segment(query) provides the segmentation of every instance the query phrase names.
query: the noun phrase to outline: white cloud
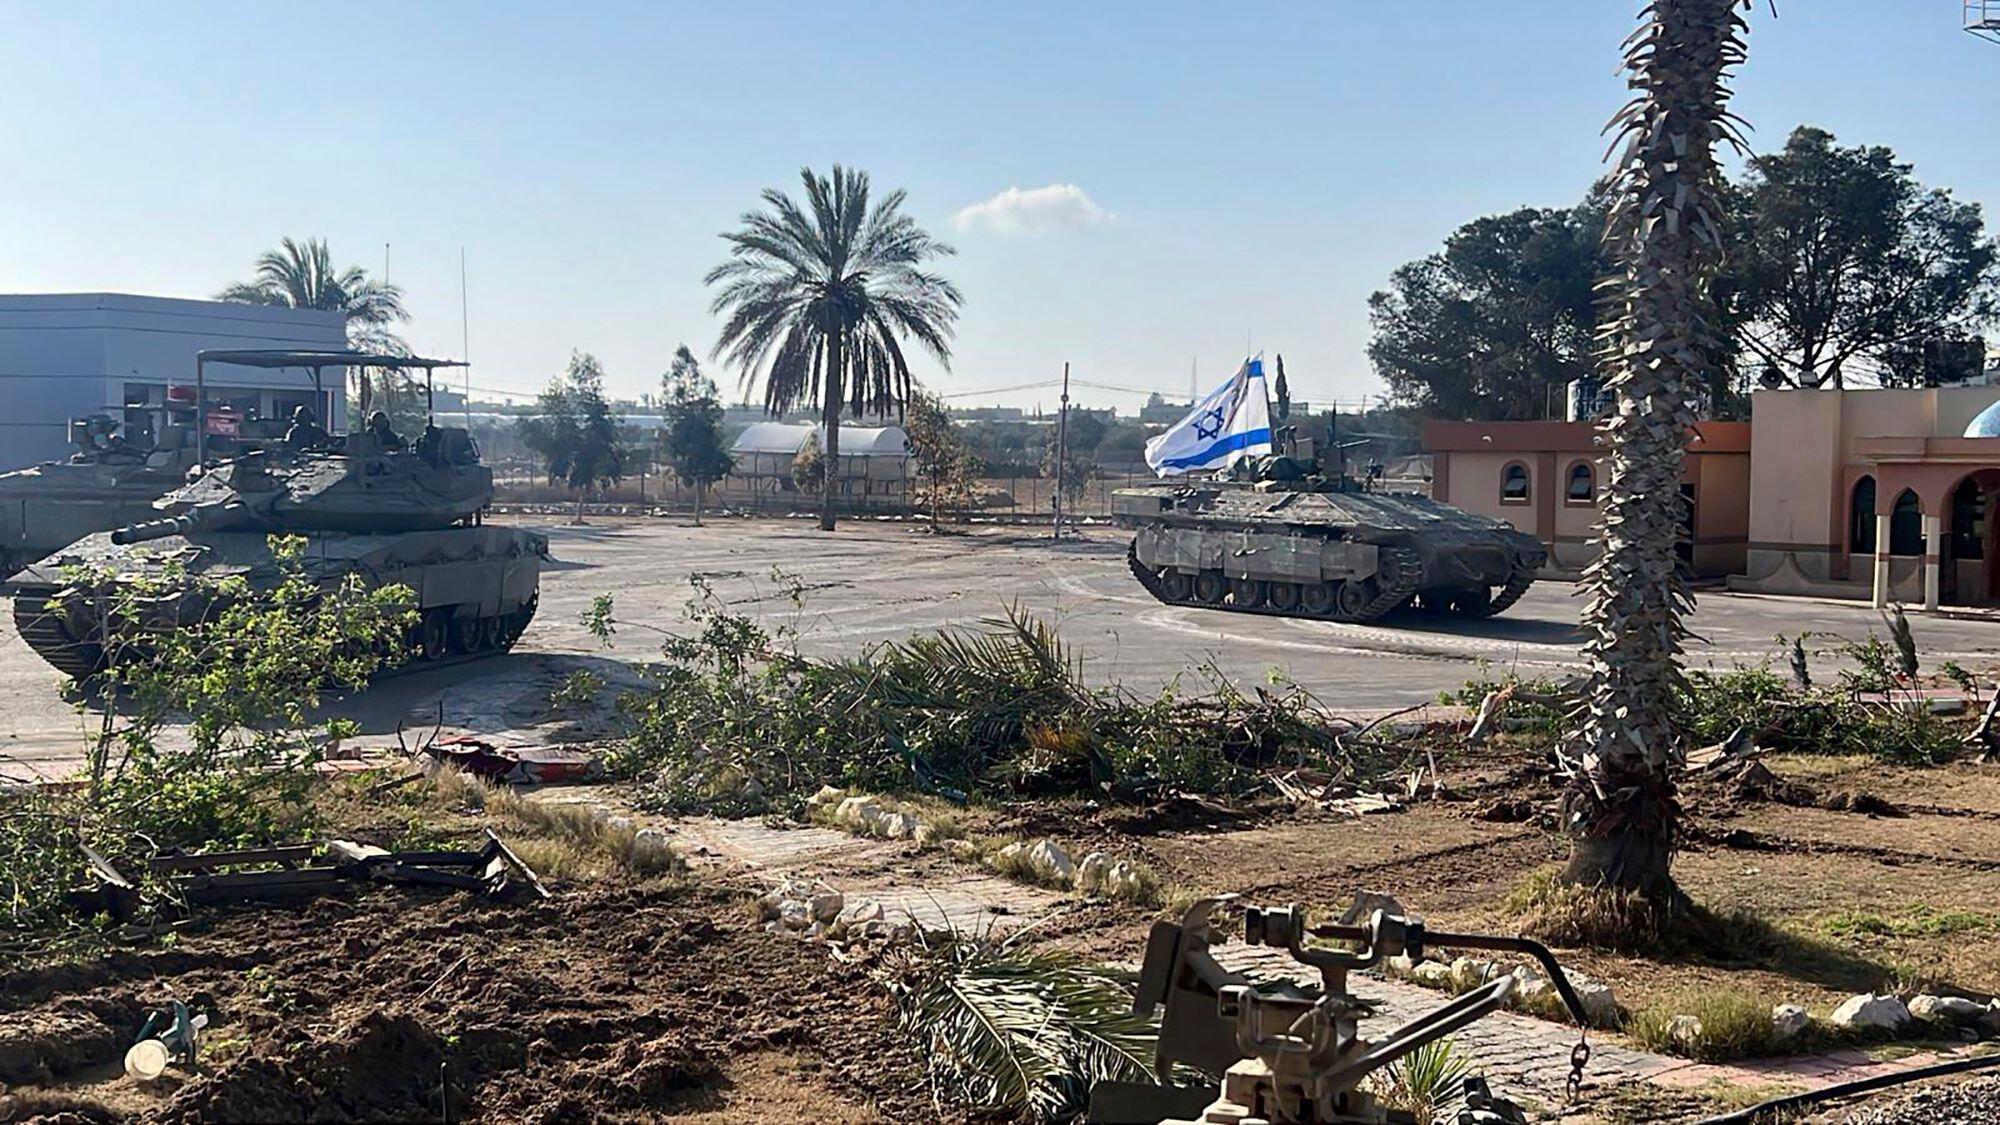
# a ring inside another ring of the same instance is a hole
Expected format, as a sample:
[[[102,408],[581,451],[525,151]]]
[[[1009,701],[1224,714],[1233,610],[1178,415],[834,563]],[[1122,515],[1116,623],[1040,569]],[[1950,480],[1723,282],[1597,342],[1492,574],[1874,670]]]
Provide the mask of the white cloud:
[[[961,231],[979,228],[1002,234],[1023,233],[1030,234],[1095,226],[1112,221],[1116,216],[1100,206],[1078,185],[1063,183],[1025,190],[1010,186],[989,199],[963,208],[954,215],[954,225]]]

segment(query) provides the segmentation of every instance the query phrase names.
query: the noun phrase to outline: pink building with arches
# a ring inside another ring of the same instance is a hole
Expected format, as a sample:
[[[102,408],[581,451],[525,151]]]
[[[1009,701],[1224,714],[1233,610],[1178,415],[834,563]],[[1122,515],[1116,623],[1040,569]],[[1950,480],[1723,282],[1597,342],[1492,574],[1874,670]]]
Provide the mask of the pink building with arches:
[[[1733,590],[1841,597],[1927,606],[2000,605],[2000,386],[1955,386],[1923,389],[1777,390],[1753,393],[1751,422],[1700,422],[1690,433],[1682,486],[1692,513],[1683,555],[1697,576],[1726,579]],[[1430,422],[1423,435],[1433,458],[1433,496],[1456,506],[1508,520],[1547,543],[1553,573],[1574,576],[1595,557],[1596,493],[1604,468],[1596,427],[1586,422]]]
[[[2000,551],[1996,551],[1995,504],[2000,488],[2000,386],[1955,386],[1919,389],[1761,391],[1753,396],[1749,551],[1744,572],[1731,587],[1768,592],[1826,594],[1921,605],[2000,603]]]

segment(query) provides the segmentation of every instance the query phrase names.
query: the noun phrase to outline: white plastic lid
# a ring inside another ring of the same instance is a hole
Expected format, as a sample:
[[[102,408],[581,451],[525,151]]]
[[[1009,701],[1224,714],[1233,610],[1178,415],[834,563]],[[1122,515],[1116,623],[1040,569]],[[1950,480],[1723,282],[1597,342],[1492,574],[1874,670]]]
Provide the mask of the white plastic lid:
[[[143,1082],[149,1082],[157,1079],[163,1074],[169,1063],[169,1053],[164,1043],[157,1039],[147,1039],[134,1044],[128,1051],[124,1060],[125,1072],[134,1079]]]

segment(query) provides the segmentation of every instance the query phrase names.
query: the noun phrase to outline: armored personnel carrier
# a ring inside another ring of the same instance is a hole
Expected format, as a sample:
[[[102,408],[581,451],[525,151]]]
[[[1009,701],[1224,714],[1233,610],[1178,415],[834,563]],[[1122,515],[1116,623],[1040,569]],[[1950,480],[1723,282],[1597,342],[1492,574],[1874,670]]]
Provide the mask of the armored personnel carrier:
[[[82,537],[153,516],[153,503],[167,492],[186,483],[187,472],[195,462],[194,446],[184,427],[166,426],[151,447],[127,441],[118,435],[115,421],[105,414],[72,419],[68,438],[77,450],[67,459],[0,474],[0,579]]]
[[[1419,495],[1371,490],[1339,476],[1327,478],[1312,458],[1273,456],[1240,463],[1236,479],[1154,484],[1113,491],[1113,512],[1121,524],[1137,529],[1127,557],[1133,575],[1155,597],[1166,604],[1353,622],[1374,621],[1405,605],[1474,617],[1487,617],[1508,608],[1528,589],[1547,556],[1542,543],[1503,521],[1470,513]]]
[[[23,638],[56,668],[77,677],[91,675],[105,664],[102,622],[93,618],[90,598],[56,598],[75,584],[79,570],[110,574],[109,581],[181,570],[208,579],[241,575],[253,590],[279,582],[281,571],[267,543],[273,533],[296,533],[306,537],[305,572],[326,589],[358,573],[370,586],[405,584],[415,593],[421,617],[410,648],[423,661],[489,655],[511,648],[533,618],[547,539],[533,532],[484,526],[480,515],[492,496],[492,479],[466,430],[429,425],[412,448],[387,430],[366,430],[337,439],[319,431],[216,464],[153,505],[168,516],[93,534],[22,571],[11,582],[16,623]],[[154,599],[146,628],[165,630],[197,621],[213,607],[192,596]],[[398,366],[444,362],[384,357]]]

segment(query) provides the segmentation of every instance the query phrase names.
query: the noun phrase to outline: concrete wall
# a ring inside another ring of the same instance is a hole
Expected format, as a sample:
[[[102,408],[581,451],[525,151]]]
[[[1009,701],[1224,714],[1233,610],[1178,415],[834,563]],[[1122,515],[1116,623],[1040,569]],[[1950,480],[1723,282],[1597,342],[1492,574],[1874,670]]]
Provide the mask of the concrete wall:
[[[292,350],[344,348],[345,324],[339,313],[252,306],[219,302],[98,293],[90,294],[0,295],[0,382],[8,407],[0,413],[0,471],[18,468],[67,455],[67,420],[81,414],[108,412],[117,417],[129,384],[166,385],[194,383],[194,353],[209,348]],[[210,365],[207,381],[223,395],[255,400],[266,417],[311,388],[305,371],[271,371]],[[329,429],[345,428],[344,369],[326,370],[324,386],[330,393]]]

